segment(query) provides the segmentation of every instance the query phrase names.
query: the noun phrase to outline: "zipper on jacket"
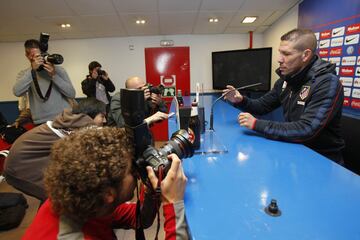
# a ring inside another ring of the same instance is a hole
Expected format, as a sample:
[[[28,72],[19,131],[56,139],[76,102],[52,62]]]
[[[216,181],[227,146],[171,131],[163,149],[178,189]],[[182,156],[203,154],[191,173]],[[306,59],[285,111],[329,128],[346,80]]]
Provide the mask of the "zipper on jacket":
[[[288,109],[289,113],[289,119],[290,117],[291,113],[290,115],[291,111],[291,104],[292,90],[290,90],[289,99]],[[291,121],[291,119],[288,120]]]

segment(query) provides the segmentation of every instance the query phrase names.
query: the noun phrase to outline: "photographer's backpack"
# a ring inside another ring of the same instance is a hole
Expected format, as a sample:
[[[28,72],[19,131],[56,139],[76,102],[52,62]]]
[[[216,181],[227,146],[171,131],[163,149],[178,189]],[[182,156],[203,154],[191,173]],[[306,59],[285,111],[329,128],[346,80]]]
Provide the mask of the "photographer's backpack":
[[[21,222],[24,217],[26,209],[28,206],[27,202],[23,194],[19,193],[7,192],[0,192],[0,231],[7,230],[14,228],[20,225]],[[9,151],[5,150],[0,151],[0,157],[6,158]]]
[[[23,194],[19,193],[5,192],[1,192],[0,195],[0,231],[7,230],[18,227],[22,221],[24,217],[26,210],[28,206],[27,202]]]

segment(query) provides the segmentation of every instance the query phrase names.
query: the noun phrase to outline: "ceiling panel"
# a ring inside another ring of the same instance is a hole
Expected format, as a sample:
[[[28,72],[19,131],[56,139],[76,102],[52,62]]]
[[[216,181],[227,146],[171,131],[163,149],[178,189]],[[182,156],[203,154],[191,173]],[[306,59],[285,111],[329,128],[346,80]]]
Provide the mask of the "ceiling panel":
[[[106,16],[84,16],[80,17],[81,24],[81,28],[84,30],[98,31],[100,32],[106,30],[116,30],[123,31],[125,34],[125,30],[122,24],[122,23],[117,15],[110,15]]]
[[[301,1],[297,0],[274,0],[268,1],[270,0],[264,1],[258,1],[246,0],[244,4],[242,6],[240,10],[243,11],[274,11],[280,9],[288,9],[288,7],[292,6],[296,3]]]
[[[237,10],[244,4],[245,0],[228,0],[224,1],[214,0],[203,0],[201,6],[200,10],[214,10],[227,11],[225,10],[232,11]]]
[[[186,11],[195,11],[199,10],[200,6],[202,0],[158,0],[159,5],[158,9],[160,12],[173,11],[179,12]]]
[[[219,34],[224,32],[229,23],[233,17],[238,12],[207,12],[201,11],[199,15],[198,16],[193,33],[196,34]],[[209,23],[209,18],[216,18],[220,19],[218,23]]]
[[[34,1],[26,0],[0,0],[0,6],[2,17],[15,16],[20,17],[37,16],[41,17],[48,16],[56,16],[73,15],[74,13],[67,5],[64,0],[38,0]]]
[[[266,26],[259,26],[259,28],[258,26],[254,32],[257,33],[262,33],[268,29],[270,27]]]
[[[284,14],[285,14],[285,10],[277,10],[279,11],[275,11],[262,22],[262,25],[265,26],[269,26],[271,25]]]
[[[74,32],[65,32],[61,34],[61,38],[64,39],[75,39],[90,38],[109,37],[117,37],[124,36],[122,33],[114,30],[115,31],[107,32],[109,31],[103,32],[80,32],[78,31],[74,33]]]
[[[102,1],[96,0],[65,0],[68,6],[78,15],[112,15],[116,14],[116,10],[113,5],[112,0],[100,0]]]
[[[194,22],[196,21],[197,13],[198,12],[183,12],[179,13],[160,13],[160,33],[163,34],[167,35],[174,34],[191,34],[193,30]]]
[[[70,16],[64,16],[60,17],[44,17],[38,18],[39,21],[45,26],[47,26],[42,30],[45,32],[53,31],[57,32],[66,31],[82,31],[83,29],[83,25],[84,25],[81,20],[80,17]],[[61,28],[61,23],[70,23],[71,25],[71,29],[65,29]]]
[[[158,9],[158,5],[157,0],[112,0],[117,10],[120,14],[127,13],[146,12],[156,12]]]
[[[52,31],[56,31],[56,27],[48,24],[47,23],[43,23],[36,18],[34,17],[27,17],[19,18],[12,16],[14,17],[9,17],[7,22],[5,23],[7,24],[1,24],[0,31],[0,35],[4,35],[25,34],[32,34],[39,33],[42,31],[46,31],[50,32]]]
[[[76,38],[93,38],[115,36],[132,36],[186,34],[208,34],[231,33],[242,33],[250,30],[258,32],[264,31],[296,4],[302,0],[178,0],[0,0],[0,41],[23,41],[26,36],[37,36],[41,32],[55,33],[51,39]],[[253,15],[260,17],[254,24],[241,24],[243,17]],[[144,26],[135,25],[135,21],[141,17],[148,21]],[[211,17],[216,17],[220,19],[219,23],[212,25],[207,20]],[[69,23],[73,26],[69,29],[64,29],[59,26],[63,23]]]
[[[273,14],[273,11],[249,11],[245,12],[243,11],[239,11],[234,17],[231,22],[230,21],[229,27],[238,27],[255,26],[259,26],[269,17]],[[253,23],[242,23],[242,19],[243,20],[245,16],[256,16],[258,17],[256,21]]]
[[[158,15],[156,14],[148,13],[145,13],[141,14],[124,14],[120,15],[120,17],[123,23],[125,29],[128,34],[128,35],[132,36],[153,35],[158,35],[159,33],[159,23]],[[135,23],[137,19],[145,19],[147,24],[143,25],[138,25]]]

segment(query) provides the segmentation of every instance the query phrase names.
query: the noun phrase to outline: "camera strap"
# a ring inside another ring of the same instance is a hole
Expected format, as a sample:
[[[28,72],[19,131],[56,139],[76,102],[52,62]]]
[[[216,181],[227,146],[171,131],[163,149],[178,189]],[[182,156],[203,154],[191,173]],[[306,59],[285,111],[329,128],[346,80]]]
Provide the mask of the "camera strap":
[[[48,100],[51,93],[52,87],[53,82],[51,81],[50,80],[50,84],[47,91],[44,98],[44,96],[43,96],[40,88],[38,83],[36,71],[32,69],[31,72],[32,77],[35,87],[36,91],[39,96],[44,102]]]
[[[137,240],[145,240],[145,236],[143,227],[141,219],[141,212],[140,214],[141,208],[141,204],[138,195],[138,199],[136,205],[136,221],[135,238]],[[137,185],[137,193],[138,191],[138,183]]]
[[[157,225],[156,234],[154,240],[158,240],[158,236],[160,228],[160,210],[161,200],[160,202],[161,194],[161,183],[163,179],[164,173],[164,167],[160,166],[158,170],[158,179],[157,186],[155,190],[156,191],[152,190],[153,192],[153,199],[156,203],[155,207],[157,210]],[[137,183],[136,187],[137,191],[137,197],[138,199],[136,205],[136,222],[135,239],[138,240],[146,240],[145,236],[141,218],[141,206],[139,194],[139,187]],[[152,189],[151,183],[150,186],[146,185],[149,189]]]
[[[164,168],[162,164],[158,169],[158,179],[157,186],[155,190],[156,198],[159,199],[161,198],[161,183],[163,179],[164,173]],[[155,240],[158,240],[158,236],[160,228],[160,205],[160,201],[157,201],[157,204],[159,204],[159,206],[155,206],[157,207],[157,226]]]

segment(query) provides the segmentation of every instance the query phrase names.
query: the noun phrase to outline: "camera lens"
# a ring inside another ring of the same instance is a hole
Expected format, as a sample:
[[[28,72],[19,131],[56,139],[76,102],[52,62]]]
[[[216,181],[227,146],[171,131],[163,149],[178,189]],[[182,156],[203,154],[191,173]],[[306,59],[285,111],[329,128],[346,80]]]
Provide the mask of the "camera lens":
[[[189,139],[189,133],[185,130],[180,130],[174,133],[173,132],[171,139],[163,146],[158,150],[151,146],[148,146],[144,151],[141,158],[136,160],[135,164],[137,168],[139,174],[145,183],[147,181],[147,177],[146,166],[151,166],[154,170],[157,175],[158,171],[161,165],[162,166],[165,174],[166,174],[170,167],[170,162],[167,158],[168,154],[175,153],[180,159],[193,156],[194,150],[192,146],[192,142]]]
[[[189,139],[189,133],[185,130],[181,129],[172,134],[171,138],[166,145],[162,146],[159,150],[162,154],[166,156],[172,153],[173,153],[177,154],[180,159],[185,158],[187,158],[193,156],[194,150],[192,144],[192,143]]]
[[[44,57],[45,61],[53,64],[62,64],[64,60],[62,56],[63,55],[57,54],[49,54],[51,55],[47,55]]]

